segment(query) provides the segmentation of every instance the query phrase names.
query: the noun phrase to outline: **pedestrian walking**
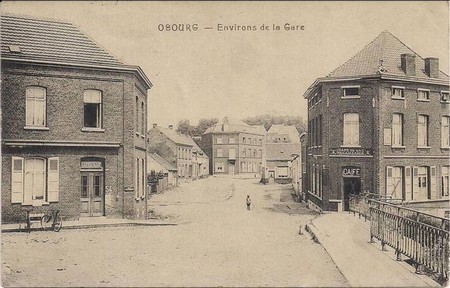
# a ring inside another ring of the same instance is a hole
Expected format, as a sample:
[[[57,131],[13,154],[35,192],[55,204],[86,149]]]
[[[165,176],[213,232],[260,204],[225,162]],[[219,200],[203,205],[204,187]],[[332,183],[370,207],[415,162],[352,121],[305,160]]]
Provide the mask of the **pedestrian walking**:
[[[249,195],[248,194],[246,200],[247,210],[250,210],[251,203],[251,199]]]

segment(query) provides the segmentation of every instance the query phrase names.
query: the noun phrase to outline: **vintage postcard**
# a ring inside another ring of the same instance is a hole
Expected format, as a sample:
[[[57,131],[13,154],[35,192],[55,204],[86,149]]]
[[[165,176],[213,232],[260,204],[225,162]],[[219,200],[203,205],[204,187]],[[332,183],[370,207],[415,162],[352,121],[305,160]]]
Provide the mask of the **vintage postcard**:
[[[446,287],[449,278],[449,177],[450,161],[449,2],[328,2],[78,1],[1,2],[1,70],[1,287]]]

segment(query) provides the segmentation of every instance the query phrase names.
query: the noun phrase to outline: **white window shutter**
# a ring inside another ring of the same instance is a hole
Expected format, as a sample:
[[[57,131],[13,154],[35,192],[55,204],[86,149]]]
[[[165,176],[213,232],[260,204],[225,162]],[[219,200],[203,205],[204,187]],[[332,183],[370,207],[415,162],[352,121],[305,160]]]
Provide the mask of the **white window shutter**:
[[[392,194],[393,190],[393,182],[392,175],[393,167],[391,166],[386,166],[386,185],[385,194],[386,196],[390,196]]]
[[[430,194],[431,198],[429,199],[436,199],[439,197],[437,197],[438,195],[436,187],[436,166],[431,166],[430,169]]]
[[[419,196],[418,195],[419,190],[418,183],[418,167],[414,166],[413,167],[413,197],[412,197],[414,200],[418,199]]]
[[[411,178],[412,180],[411,173],[411,168],[410,166],[406,166],[405,169],[405,200],[407,201],[412,199],[412,192],[411,187],[412,189],[411,182]]]
[[[24,179],[24,159],[20,157],[12,157],[12,169],[11,174],[12,172],[11,185],[11,203],[22,203],[23,201]]]
[[[59,157],[53,157],[49,158],[47,163],[48,167],[48,176],[47,183],[48,199],[47,197],[48,202],[58,202],[59,200]]]

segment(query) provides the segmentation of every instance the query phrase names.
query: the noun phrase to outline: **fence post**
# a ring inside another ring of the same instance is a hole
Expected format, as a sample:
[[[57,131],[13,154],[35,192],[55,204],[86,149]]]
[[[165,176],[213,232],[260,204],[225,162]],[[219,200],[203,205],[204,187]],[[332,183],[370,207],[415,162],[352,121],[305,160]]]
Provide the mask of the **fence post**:
[[[400,242],[400,235],[402,235],[401,231],[400,218],[400,207],[395,207],[397,208],[396,223],[396,259],[397,261],[401,261]]]

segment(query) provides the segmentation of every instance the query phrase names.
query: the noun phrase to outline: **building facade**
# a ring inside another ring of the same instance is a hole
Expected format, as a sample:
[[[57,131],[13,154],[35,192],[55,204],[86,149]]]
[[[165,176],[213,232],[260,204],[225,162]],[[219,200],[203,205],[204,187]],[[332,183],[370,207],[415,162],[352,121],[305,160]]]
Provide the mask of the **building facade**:
[[[326,77],[317,79],[305,94],[308,104],[307,185],[307,199],[309,207],[320,211],[324,210],[339,211],[348,209],[350,195],[368,192],[379,194],[392,199],[401,199],[406,206],[417,207],[425,206],[444,209],[448,209],[449,131],[449,76],[439,70],[439,61],[435,58],[422,58],[390,33],[385,30],[361,51]]]
[[[36,212],[55,208],[60,209],[64,219],[77,219],[81,217],[100,216],[137,219],[145,219],[147,215],[147,197],[145,180],[146,162],[145,132],[146,128],[147,91],[152,85],[140,67],[124,64],[106,52],[87,37],[74,25],[64,22],[7,15],[2,15],[1,21],[2,83],[2,223],[22,221],[25,209],[31,208]]]
[[[158,193],[171,188],[178,186],[178,179],[177,170],[174,165],[172,165],[168,162],[162,157],[156,153],[147,153],[147,180],[150,185],[150,191],[153,193]]]
[[[251,126],[241,121],[231,120],[225,117],[222,121],[207,129],[202,136],[202,148],[209,157],[209,166],[210,174],[219,175],[235,175],[239,174],[243,176],[254,177],[260,177],[262,172],[262,168],[264,156],[265,130],[263,126]]]

